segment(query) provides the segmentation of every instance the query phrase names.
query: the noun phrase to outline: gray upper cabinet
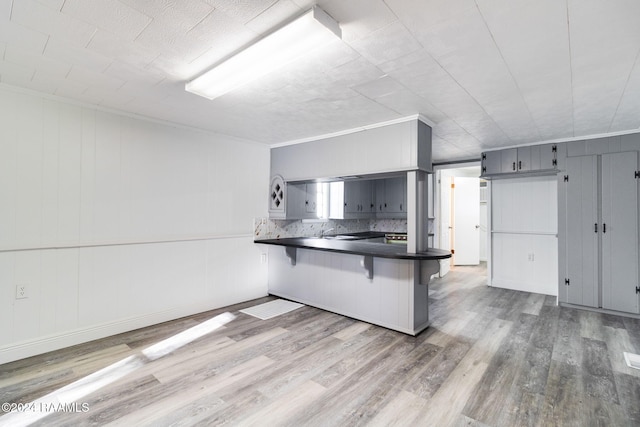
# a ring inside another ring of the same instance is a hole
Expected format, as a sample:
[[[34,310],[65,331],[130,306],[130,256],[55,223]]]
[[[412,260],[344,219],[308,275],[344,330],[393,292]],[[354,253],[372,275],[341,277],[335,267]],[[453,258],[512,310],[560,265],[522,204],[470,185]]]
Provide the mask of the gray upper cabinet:
[[[557,157],[556,159],[557,148],[556,144],[547,144],[543,145],[530,146],[507,149],[482,153],[482,171],[481,176],[486,177],[498,177],[501,175],[510,175],[524,173],[531,173],[554,172],[557,168]]]
[[[353,181],[345,181],[344,186],[344,211],[348,218],[370,217],[373,210],[373,198],[371,182],[370,180],[355,180]]]
[[[318,217],[317,204],[317,184],[313,183],[287,183],[286,192],[286,219],[312,219]]]
[[[392,178],[382,179],[375,180],[375,207],[376,217],[381,218],[393,218],[402,219],[407,217],[406,196],[407,190],[406,177],[396,177]]]

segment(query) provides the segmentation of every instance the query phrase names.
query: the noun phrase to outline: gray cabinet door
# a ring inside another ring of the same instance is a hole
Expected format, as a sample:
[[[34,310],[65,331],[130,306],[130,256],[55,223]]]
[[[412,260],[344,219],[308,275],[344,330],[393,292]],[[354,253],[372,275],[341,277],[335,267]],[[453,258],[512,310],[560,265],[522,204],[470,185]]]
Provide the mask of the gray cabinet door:
[[[501,150],[501,173],[513,173],[517,172],[518,149],[514,148],[510,149]]]
[[[386,180],[385,186],[386,212],[395,214],[406,213],[406,186],[405,179],[401,178],[391,178]]]
[[[638,313],[638,295],[635,290],[639,280],[638,271],[638,186],[634,173],[638,168],[638,156],[637,152],[602,154],[601,194],[602,206],[602,308],[632,313]]]
[[[599,281],[598,228],[598,165],[597,156],[586,156],[582,157],[574,157],[567,159],[567,173],[568,181],[564,182],[566,186],[566,216],[564,220],[566,228],[566,266],[568,285],[560,284],[559,301],[593,307],[599,307],[599,292],[598,285]]]
[[[302,183],[287,183],[286,216],[289,219],[302,219],[307,216],[305,203],[306,199],[306,184]]]
[[[518,172],[524,172],[534,170],[532,166],[532,153],[533,147],[527,146],[529,147],[521,147],[517,148],[517,165],[516,167]]]
[[[531,170],[551,170],[557,168],[556,157],[556,144],[544,144],[546,145],[531,146]]]
[[[488,152],[484,152],[482,155],[482,170],[481,175],[493,175],[497,174],[502,173],[501,155],[501,151],[492,151]]]

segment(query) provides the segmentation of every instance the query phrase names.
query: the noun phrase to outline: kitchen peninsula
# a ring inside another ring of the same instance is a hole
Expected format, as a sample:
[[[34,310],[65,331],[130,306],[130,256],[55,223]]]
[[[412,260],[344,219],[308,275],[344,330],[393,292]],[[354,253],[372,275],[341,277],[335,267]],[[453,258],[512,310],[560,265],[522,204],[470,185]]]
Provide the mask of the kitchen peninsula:
[[[431,276],[439,271],[439,260],[451,257],[450,252],[436,249],[428,249],[414,253],[407,253],[406,245],[370,242],[368,237],[383,237],[384,233],[364,233],[359,235],[331,236],[324,238],[309,237],[256,240],[255,243],[270,245],[269,252],[269,292],[274,295],[300,302],[416,336],[429,325],[428,307],[428,283]]]
[[[255,243],[268,246],[268,293],[413,335],[425,329],[429,325],[428,285],[430,277],[439,271],[439,260],[451,257],[450,252],[429,248],[428,225],[429,175],[432,171],[431,152],[431,127],[419,117],[411,117],[391,123],[380,124],[331,137],[271,149],[271,178],[269,190],[269,221],[300,222],[301,230],[307,225],[330,220],[336,222],[327,229],[347,229],[350,220],[359,228],[363,221],[371,221],[366,230],[382,230],[387,220],[400,220],[404,226],[404,244],[385,242],[384,233],[359,230],[326,237],[323,226],[303,231],[314,232],[315,237],[302,237],[310,234],[278,233],[265,239],[257,233]]]

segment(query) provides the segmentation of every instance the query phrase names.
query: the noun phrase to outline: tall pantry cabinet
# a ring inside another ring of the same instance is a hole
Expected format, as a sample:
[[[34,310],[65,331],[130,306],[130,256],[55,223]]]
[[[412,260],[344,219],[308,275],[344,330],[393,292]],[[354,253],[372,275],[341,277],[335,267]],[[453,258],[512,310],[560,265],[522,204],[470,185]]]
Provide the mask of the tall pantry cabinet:
[[[639,306],[640,279],[639,272],[638,182],[640,177],[637,151],[629,151],[570,157],[566,158],[566,172],[559,174],[560,221],[564,226],[564,235],[559,238],[561,257],[565,261],[560,269],[559,302],[563,303],[636,314],[640,313]]]

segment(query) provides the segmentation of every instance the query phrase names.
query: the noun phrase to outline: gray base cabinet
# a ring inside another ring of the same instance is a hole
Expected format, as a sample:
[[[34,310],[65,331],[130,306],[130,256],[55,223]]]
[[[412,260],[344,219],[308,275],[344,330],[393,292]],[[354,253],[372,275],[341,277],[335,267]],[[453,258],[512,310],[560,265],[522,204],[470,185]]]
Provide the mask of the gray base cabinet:
[[[560,221],[564,224],[565,234],[560,250],[564,252],[564,277],[560,277],[559,302],[635,314],[640,313],[638,289],[640,278],[639,272],[638,181],[638,152],[621,152],[567,158],[566,173],[559,175],[559,186],[565,186],[560,194],[562,207]]]

